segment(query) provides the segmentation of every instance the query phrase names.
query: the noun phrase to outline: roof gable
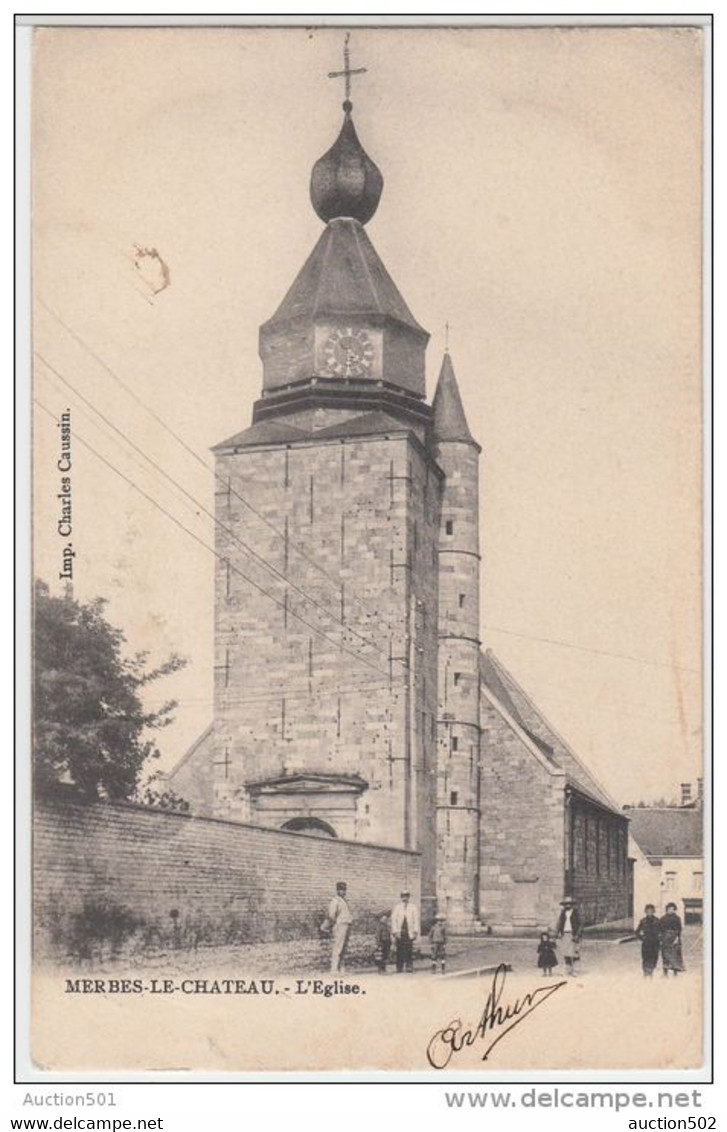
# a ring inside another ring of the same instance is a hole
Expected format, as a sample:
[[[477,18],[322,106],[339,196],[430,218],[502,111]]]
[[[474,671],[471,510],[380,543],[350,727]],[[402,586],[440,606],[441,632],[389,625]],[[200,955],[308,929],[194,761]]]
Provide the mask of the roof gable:
[[[251,795],[270,794],[281,794],[338,793],[361,794],[368,786],[367,782],[358,775],[340,775],[309,773],[295,773],[247,783],[245,788]]]
[[[624,816],[621,808],[608,794],[594,776],[584,765],[572,749],[548,722],[533,702],[491,650],[487,650],[481,657],[481,678],[496,698],[500,700],[513,718],[553,766],[560,767],[565,773],[570,786],[606,809]]]

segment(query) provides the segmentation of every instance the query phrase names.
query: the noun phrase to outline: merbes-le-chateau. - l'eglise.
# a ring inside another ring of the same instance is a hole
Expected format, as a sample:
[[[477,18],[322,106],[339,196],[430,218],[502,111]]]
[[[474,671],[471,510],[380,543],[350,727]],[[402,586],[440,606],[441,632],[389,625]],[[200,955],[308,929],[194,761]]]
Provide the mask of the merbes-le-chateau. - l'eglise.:
[[[431,406],[425,388],[425,355],[429,335],[417,322],[366,234],[365,226],[375,213],[383,191],[383,175],[362,147],[353,124],[347,59],[344,119],[338,139],[312,169],[311,203],[326,227],[276,312],[259,330],[264,383],[250,426],[217,445],[217,562],[215,604],[215,702],[213,723],[167,778],[200,815],[413,851],[421,875],[413,879],[425,923],[444,911],[452,928],[513,933],[550,925],[564,892],[576,898],[586,924],[626,919],[633,912],[627,819],[480,638],[479,445],[470,432],[449,351],[445,352]]]

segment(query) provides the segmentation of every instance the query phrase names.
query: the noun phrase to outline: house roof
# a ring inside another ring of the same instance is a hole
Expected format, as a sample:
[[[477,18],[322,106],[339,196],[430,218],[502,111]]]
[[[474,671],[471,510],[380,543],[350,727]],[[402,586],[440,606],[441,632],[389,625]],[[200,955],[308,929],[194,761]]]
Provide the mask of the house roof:
[[[631,832],[644,853],[649,857],[684,857],[701,856],[703,852],[703,814],[701,809],[676,807],[629,807],[626,812],[631,821]]]
[[[610,796],[562,737],[556,732],[533,702],[491,650],[481,653],[480,671],[483,683],[527,736],[537,747],[551,765],[565,772],[568,785],[598,805],[623,817],[623,810]]]

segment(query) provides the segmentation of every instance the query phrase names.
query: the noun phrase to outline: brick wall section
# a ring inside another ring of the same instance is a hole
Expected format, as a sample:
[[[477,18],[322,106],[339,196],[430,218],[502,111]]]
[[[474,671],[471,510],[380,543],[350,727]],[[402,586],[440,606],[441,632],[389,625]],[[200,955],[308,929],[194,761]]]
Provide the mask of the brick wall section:
[[[419,902],[419,855],[393,849],[270,830],[211,819],[189,817],[126,804],[39,802],[34,814],[34,899],[37,954],[78,952],[79,942],[92,924],[126,923],[145,941],[171,942],[175,930],[181,934],[182,945],[235,943],[315,937],[337,880],[346,880],[356,927],[369,927],[373,916],[392,907],[405,884]],[[179,911],[176,923],[169,913]]]
[[[481,821],[480,915],[483,922],[504,933],[555,927],[563,892],[565,867],[564,773],[534,753],[483,694],[481,706],[481,756],[483,764],[480,801]]]

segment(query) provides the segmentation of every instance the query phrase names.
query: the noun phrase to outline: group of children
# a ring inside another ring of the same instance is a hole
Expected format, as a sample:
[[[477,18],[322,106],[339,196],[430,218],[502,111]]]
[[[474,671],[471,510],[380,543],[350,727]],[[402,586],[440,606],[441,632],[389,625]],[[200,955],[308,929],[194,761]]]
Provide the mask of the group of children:
[[[446,970],[446,954],[447,934],[446,917],[441,913],[436,916],[428,937],[432,975],[436,974],[438,969],[442,975]],[[392,941],[389,914],[383,914],[377,924],[375,947],[376,966],[380,974],[385,974],[391,953]],[[547,930],[541,933],[537,951],[537,964],[545,976],[551,975],[554,967],[558,964],[555,942]]]
[[[446,944],[447,940],[446,917],[441,913],[436,916],[428,937],[430,952],[432,973],[436,974],[438,966],[443,975],[446,969]],[[375,946],[376,965],[379,972],[385,975],[391,952],[392,940],[390,918],[387,913],[380,917],[377,927]]]

